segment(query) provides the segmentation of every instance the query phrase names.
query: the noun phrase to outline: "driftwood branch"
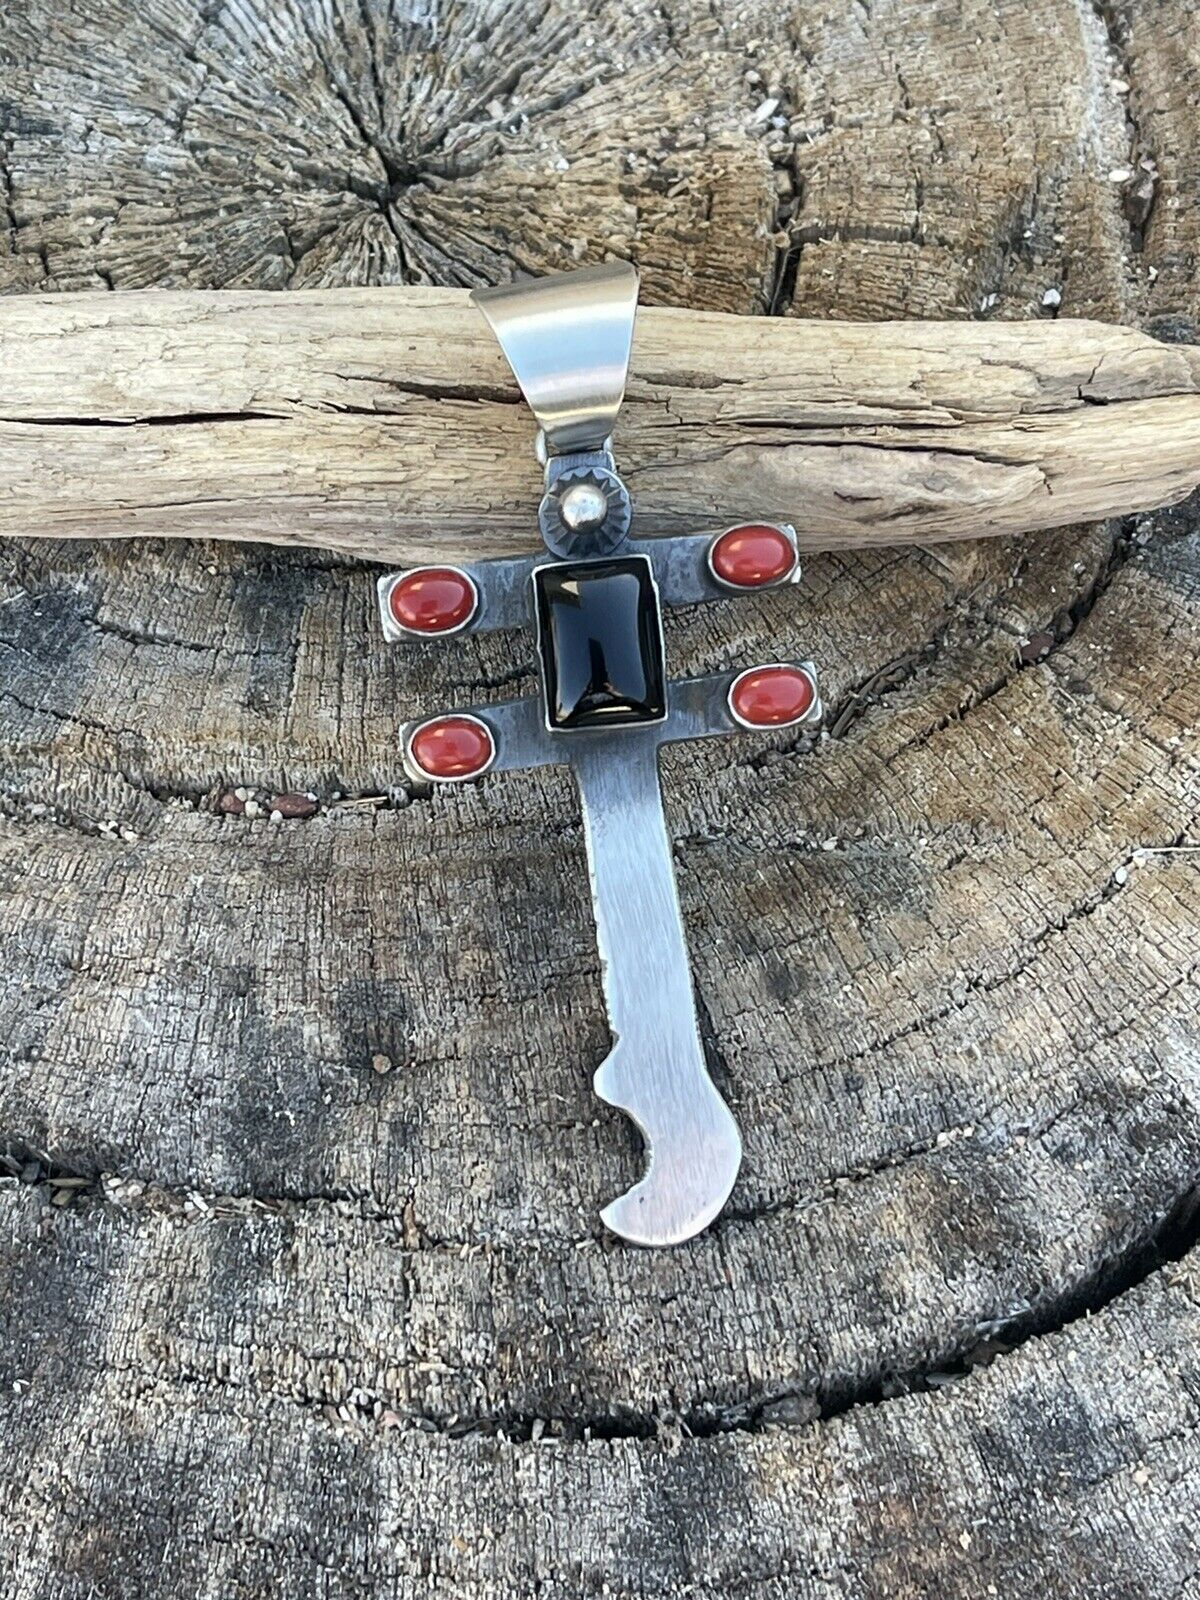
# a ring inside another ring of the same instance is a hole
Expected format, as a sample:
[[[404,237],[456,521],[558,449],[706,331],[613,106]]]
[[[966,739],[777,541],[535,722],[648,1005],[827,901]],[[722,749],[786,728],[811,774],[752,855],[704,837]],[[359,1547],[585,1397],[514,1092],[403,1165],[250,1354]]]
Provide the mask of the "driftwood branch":
[[[0,534],[207,536],[322,546],[371,557],[429,558],[527,548],[538,487],[530,418],[491,336],[460,290],[380,289],[301,293],[161,293],[15,298],[0,304],[0,356],[6,376],[0,424]],[[871,324],[745,318],[650,309],[641,312],[619,445],[643,533],[663,533],[752,516],[793,520],[810,549],[923,542],[1054,527],[1138,511],[1184,498],[1200,481],[1200,350],[1162,344],[1135,330],[1090,322]]]

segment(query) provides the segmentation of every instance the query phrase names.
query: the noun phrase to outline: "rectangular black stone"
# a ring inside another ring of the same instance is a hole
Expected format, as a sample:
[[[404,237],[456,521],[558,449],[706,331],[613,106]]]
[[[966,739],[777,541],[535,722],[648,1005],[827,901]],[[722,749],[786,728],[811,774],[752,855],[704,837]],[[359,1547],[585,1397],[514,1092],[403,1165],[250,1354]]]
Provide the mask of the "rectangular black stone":
[[[595,729],[658,722],[665,716],[665,667],[659,602],[648,557],[639,555],[542,567],[534,573],[535,603],[548,725],[555,730]]]

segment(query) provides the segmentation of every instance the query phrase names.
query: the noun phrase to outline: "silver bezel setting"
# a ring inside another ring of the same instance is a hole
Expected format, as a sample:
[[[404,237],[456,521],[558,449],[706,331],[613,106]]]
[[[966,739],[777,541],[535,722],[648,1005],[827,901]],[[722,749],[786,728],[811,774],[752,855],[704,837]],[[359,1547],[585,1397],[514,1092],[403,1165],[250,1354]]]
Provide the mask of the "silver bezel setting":
[[[654,597],[659,647],[665,659],[665,639],[660,591],[652,559],[642,552],[617,550],[611,554],[575,560],[542,562],[531,570],[529,581],[529,607],[533,617],[543,724],[549,734],[556,738],[563,736],[583,738],[635,732],[642,729],[660,726],[668,720],[670,712],[670,681],[664,669],[664,712],[661,717],[644,721],[586,729],[554,727],[549,716],[548,689],[545,673],[540,669],[543,659],[543,631],[536,601],[536,580],[539,572],[567,566],[580,567],[616,559],[640,560],[646,564]]]
[[[500,742],[495,728],[482,717],[470,712],[447,712],[428,717],[405,728],[402,743],[402,758],[409,776],[418,781],[450,786],[474,782],[486,775],[495,765],[499,754]],[[491,753],[486,763],[476,771],[459,776],[442,776],[426,771],[412,754],[412,743],[416,736],[427,727],[448,721],[467,722],[481,729],[488,736]]]
[[[815,663],[807,661],[782,661],[759,663],[736,674],[729,684],[725,698],[726,708],[731,719],[738,726],[748,731],[759,733],[768,733],[818,723],[823,716],[823,707]],[[763,725],[748,721],[737,712],[734,706],[734,695],[738,684],[752,674],[776,669],[802,673],[808,680],[813,690],[813,701],[801,715],[788,721]]]
[[[463,633],[478,622],[482,603],[480,587],[473,573],[467,569],[448,562],[432,562],[384,575],[378,581],[378,591],[384,636],[387,641],[418,640],[433,642]],[[435,571],[452,573],[466,581],[473,595],[473,606],[469,615],[461,622],[450,628],[428,631],[406,628],[397,621],[391,609],[391,594],[400,583],[418,574]]]
[[[705,552],[705,564],[709,575],[715,584],[724,592],[742,595],[768,592],[798,582],[801,574],[797,536],[793,525],[761,522],[757,524],[741,523],[731,525],[711,536]],[[718,574],[713,563],[713,552],[718,542],[728,534],[749,526],[767,527],[782,534],[792,549],[793,555],[792,565],[786,573],[766,583],[753,585],[741,585],[729,582]]]

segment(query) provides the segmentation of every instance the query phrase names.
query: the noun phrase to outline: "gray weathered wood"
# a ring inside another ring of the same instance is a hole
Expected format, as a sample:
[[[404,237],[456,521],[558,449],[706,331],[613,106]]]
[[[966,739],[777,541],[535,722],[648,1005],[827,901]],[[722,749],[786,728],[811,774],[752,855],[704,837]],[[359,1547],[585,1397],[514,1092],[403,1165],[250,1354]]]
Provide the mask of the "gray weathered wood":
[[[375,1397],[397,1381],[384,1364],[395,1331],[378,1291],[389,1281],[398,1298],[437,1267],[387,1226],[343,1228],[313,1205],[289,1219],[187,1220],[145,1197],[119,1209],[53,1216],[28,1192],[7,1205],[18,1305],[54,1306],[55,1332],[36,1335],[37,1379],[11,1401],[8,1437],[21,1466],[0,1476],[0,1503],[16,1572],[53,1571],[54,1593],[265,1594],[392,1596],[535,1593],[561,1600],[592,1592],[766,1597],[872,1595],[1014,1596],[1040,1586],[1109,1599],[1191,1593],[1197,1568],[1194,1480],[1200,1469],[1200,1409],[1190,1383],[1200,1326],[1195,1266],[1175,1269],[1136,1290],[1101,1316],[1029,1345],[961,1383],[799,1427],[803,1406],[784,1399],[730,1432],[686,1434],[669,1415],[608,1429],[610,1438],[530,1434],[530,1417],[503,1413],[489,1423],[437,1421],[416,1429]],[[450,1254],[440,1271],[452,1304],[472,1303],[492,1264]],[[208,1285],[227,1277],[236,1313],[219,1311]],[[133,1292],[116,1326],[103,1308]],[[80,1262],[79,1231],[89,1234],[96,1255]]]
[[[404,789],[394,736],[403,714],[521,688],[512,640],[491,636],[425,655],[382,649],[373,630],[372,569],[343,556],[218,542],[55,542],[44,525],[0,542],[0,939],[3,943],[0,1129],[16,1179],[0,1186],[0,1587],[20,1600],[542,1595],[905,1597],[1183,1598],[1197,1587],[1197,1283],[1192,1245],[1200,1144],[1198,790],[1200,532],[1193,506],[1014,540],[813,556],[800,590],[672,618],[670,660],[680,673],[802,651],[824,666],[831,735],[810,748],[771,738],[672,751],[665,775],[685,913],[714,1064],[747,1132],[747,1162],[728,1217],[686,1251],[630,1253],[598,1234],[595,1206],[636,1171],[635,1139],[587,1088],[606,1043],[577,816],[561,774],[513,775],[459,796]],[[802,317],[1050,318],[1055,309],[1195,339],[1197,19],[1185,6],[875,0],[871,8],[607,6],[593,23],[555,4],[406,12],[369,0],[33,4],[0,21],[0,274],[11,291],[473,283],[620,251],[640,261],[652,302]],[[94,429],[96,470],[109,471],[130,429]]]
[[[537,541],[534,513],[541,487],[532,449],[533,425],[495,340],[461,291],[413,288],[265,294],[14,297],[0,304],[0,360],[8,373],[0,418],[0,536],[38,527],[64,536],[215,536],[319,546],[396,561],[516,552]],[[824,549],[1014,533],[1127,514],[1185,498],[1200,482],[1200,354],[1124,328],[1083,322],[862,324],[647,310],[640,315],[617,444],[642,534],[671,533],[747,519],[795,519],[805,548]]]

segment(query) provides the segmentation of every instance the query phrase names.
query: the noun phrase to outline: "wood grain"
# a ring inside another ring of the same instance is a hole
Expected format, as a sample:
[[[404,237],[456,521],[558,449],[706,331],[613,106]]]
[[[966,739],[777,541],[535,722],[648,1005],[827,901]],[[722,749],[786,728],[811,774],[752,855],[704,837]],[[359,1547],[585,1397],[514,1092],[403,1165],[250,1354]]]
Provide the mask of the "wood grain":
[[[462,291],[412,288],[266,294],[33,297],[0,301],[0,355],[9,374],[0,417],[0,535],[39,529],[64,536],[213,536],[321,546],[392,561],[455,558],[529,548],[540,483],[532,452],[533,425],[499,350]],[[809,549],[920,542],[1019,532],[1129,513],[1185,498],[1200,482],[1200,354],[1124,328],[1077,322],[876,325],[747,318],[646,308],[640,316],[618,447],[642,533],[659,534],[755,518],[792,521]]]
[[[869,1600],[1183,1600],[1197,1588],[1200,854],[1200,516],[1196,503],[1008,537],[935,544],[939,513],[1000,433],[1050,472],[1086,430],[1105,429],[1098,494],[1128,493],[1139,408],[1195,404],[1198,15],[1177,0],[814,3],[399,6],[350,0],[29,0],[0,19],[0,315],[56,329],[4,364],[0,411],[42,456],[10,494],[82,505],[72,474],[111,486],[146,453],[241,428],[254,474],[265,431],[326,427],[394,486],[403,414],[432,416],[442,452],[495,414],[515,477],[459,536],[499,550],[528,539],[538,478],[510,379],[452,290],[619,253],[638,261],[648,303],[738,318],[717,388],[687,387],[700,355],[640,366],[620,447],[643,505],[701,520],[696,439],[745,442],[741,497],[790,460],[792,514],[831,504],[854,436],[851,495],[935,450],[944,485],[896,519],[920,544],[812,552],[798,590],[673,615],[667,645],[676,673],[812,654],[832,708],[822,740],[762,736],[671,751],[663,775],[708,1050],[748,1138],[730,1213],[686,1251],[626,1252],[600,1234],[595,1210],[638,1170],[635,1135],[589,1093],[607,1045],[578,816],[561,773],[514,774],[455,796],[410,790],[395,751],[403,717],[529,687],[528,643],[492,634],[428,652],[383,648],[374,629],[373,570],[348,553],[232,541],[222,504],[186,510],[193,539],[143,538],[102,499],[110,540],[62,539],[27,517],[0,546],[0,1145],[0,1589],[15,1600],[378,1600],[681,1596]],[[425,304],[480,349],[466,394],[393,391],[388,329],[357,326],[345,307]],[[185,322],[107,393],[103,341],[131,350],[158,297],[241,317],[240,345]],[[793,349],[804,409],[769,429],[758,349]],[[1051,498],[1005,453],[974,521]],[[945,358],[1017,340],[1017,368]],[[203,393],[240,347],[244,382]],[[278,503],[293,494],[288,462],[272,451]]]
[[[571,1600],[637,1574],[627,1593],[784,1597],[938,1593],[960,1600],[1011,1594],[1064,1569],[1102,1600],[1189,1592],[1196,1563],[1193,1484],[1200,1467],[1199,1412],[1191,1383],[1200,1324],[1195,1266],[1172,1268],[1103,1311],[961,1380],[805,1425],[803,1399],[784,1396],[727,1432],[666,1415],[589,1429],[576,1403],[576,1429],[511,1413],[459,1422],[380,1405],[369,1388],[372,1339],[394,1337],[377,1299],[381,1261],[347,1275],[347,1242],[334,1219],[173,1215],[155,1195],[53,1215],[27,1192],[4,1199],[16,1290],[24,1302],[53,1303],[56,1325],[27,1341],[46,1391],[29,1386],[12,1401],[8,1437],[21,1451],[25,1471],[0,1478],[0,1512],[17,1535],[8,1552],[27,1571],[55,1550],[69,1561],[55,1592],[81,1592],[83,1573],[99,1592],[274,1594],[282,1572],[300,1596],[504,1592]],[[398,1297],[410,1271],[427,1276],[426,1258],[383,1229],[357,1224],[353,1236],[390,1260]],[[331,1353],[320,1363],[280,1309],[297,1303],[293,1279],[276,1302],[277,1266],[292,1260],[311,1288],[304,1298],[307,1337],[325,1331]],[[235,1319],[217,1318],[203,1284],[226,1272],[244,1295]],[[489,1275],[486,1259],[452,1256],[443,1269],[459,1298]],[[129,1315],[105,1333],[101,1306],[132,1288]],[[87,1440],[85,1449],[47,1451],[54,1434]],[[324,1323],[335,1301],[351,1314]]]

